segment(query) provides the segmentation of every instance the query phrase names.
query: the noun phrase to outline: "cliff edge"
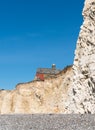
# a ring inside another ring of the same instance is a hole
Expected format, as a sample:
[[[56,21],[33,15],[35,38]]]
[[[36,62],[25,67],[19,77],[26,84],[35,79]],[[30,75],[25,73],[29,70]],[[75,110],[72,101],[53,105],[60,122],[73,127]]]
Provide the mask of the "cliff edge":
[[[62,71],[53,78],[48,78],[43,81],[35,81],[27,83],[17,85],[15,90],[9,91],[1,90],[0,93],[0,112],[1,114],[20,113],[49,113],[82,113],[80,114],[89,113],[95,113],[95,61],[95,0],[85,0],[85,4],[84,6],[83,13],[84,21],[80,31],[76,49],[75,54],[74,63],[73,67],[69,67],[66,69]]]
[[[20,84],[17,85],[15,90],[10,91],[2,90],[0,92],[0,113],[3,114],[23,113],[31,114],[36,113],[63,113],[65,112],[65,108],[64,106],[65,101],[68,97],[68,92],[72,79],[72,75],[73,75],[72,71],[72,67],[71,66],[66,68],[58,74],[57,74],[55,78],[48,78],[43,81],[36,81]]]

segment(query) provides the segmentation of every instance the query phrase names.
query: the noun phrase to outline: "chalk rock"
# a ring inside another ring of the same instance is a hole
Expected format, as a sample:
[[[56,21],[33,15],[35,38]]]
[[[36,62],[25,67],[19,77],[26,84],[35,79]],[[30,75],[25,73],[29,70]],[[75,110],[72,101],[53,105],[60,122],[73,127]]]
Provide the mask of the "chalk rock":
[[[89,113],[95,113],[95,0],[85,0],[85,3],[83,11],[84,22],[80,29],[81,29],[79,35],[75,52],[75,56],[74,61],[73,70],[72,72],[72,67],[69,67],[56,76],[55,78],[45,79],[45,81],[36,81],[17,85],[15,90],[9,91],[1,90],[0,93],[0,113],[3,114],[24,113],[32,113],[30,114],[37,113],[82,113],[80,114]]]
[[[80,31],[79,37],[77,43],[77,47],[76,47],[74,63],[73,70],[74,74],[73,81],[71,86],[71,90],[69,93],[69,95],[70,99],[66,102],[67,108],[68,108],[67,113],[95,113],[95,0],[86,0],[85,3],[85,5],[83,11],[84,21]]]
[[[27,83],[19,84],[17,85],[15,90],[9,91],[1,90],[0,93],[0,113],[3,114],[10,114],[17,113],[15,114],[22,113],[26,114],[41,113],[64,113],[65,110],[64,103],[68,96],[67,95],[69,89],[71,84],[73,75],[72,71],[72,67],[66,67],[68,68],[59,73],[61,74],[56,75],[56,78],[53,78],[47,79],[44,81],[36,81]]]

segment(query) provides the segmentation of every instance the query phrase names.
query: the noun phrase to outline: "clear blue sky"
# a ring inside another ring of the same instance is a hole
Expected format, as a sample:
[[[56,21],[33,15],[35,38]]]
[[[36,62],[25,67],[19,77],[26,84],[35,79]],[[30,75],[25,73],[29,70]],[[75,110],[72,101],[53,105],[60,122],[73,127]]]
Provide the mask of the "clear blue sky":
[[[0,3],[0,89],[13,89],[17,83],[20,83],[30,81],[34,78],[36,71],[37,68],[42,67],[46,68],[44,67],[50,68],[52,63],[55,63],[59,69],[63,69],[64,67],[68,65],[73,64],[74,55],[74,51],[76,46],[76,43],[80,28],[80,24],[81,25],[83,20],[81,15],[84,2],[84,0],[1,0]]]

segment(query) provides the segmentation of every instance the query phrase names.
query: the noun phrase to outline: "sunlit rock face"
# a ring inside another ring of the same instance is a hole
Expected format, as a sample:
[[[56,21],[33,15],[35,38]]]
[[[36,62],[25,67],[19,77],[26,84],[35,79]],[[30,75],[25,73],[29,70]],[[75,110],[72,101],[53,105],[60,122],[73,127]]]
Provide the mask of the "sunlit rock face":
[[[68,97],[68,90],[69,90],[73,75],[72,71],[72,67],[68,67],[67,69],[63,70],[60,74],[56,75],[56,78],[53,78],[47,79],[44,81],[36,81],[17,85],[15,90],[9,91],[1,90],[0,93],[0,113],[3,114],[12,114],[17,113],[15,114],[22,113],[26,114],[41,113],[63,113],[66,111],[64,105],[65,107],[65,102]]]
[[[77,43],[77,47],[75,52],[75,56],[73,69],[74,75],[72,89],[70,93],[69,94],[70,100],[68,100],[67,109],[68,107],[68,113],[95,113],[95,0],[86,0],[85,3],[84,10],[83,8],[83,13],[84,21],[80,31],[79,37]]]
[[[17,85],[15,90],[9,91],[1,90],[0,93],[0,113],[3,114],[24,113],[53,113],[82,113],[80,114],[89,113],[95,113],[95,0],[86,0],[85,3],[84,7],[83,12],[84,21],[80,31],[76,49],[75,54],[74,64],[73,66],[73,70],[72,72],[72,67],[68,67],[68,68],[64,70],[54,78],[47,79],[44,81],[36,81]]]

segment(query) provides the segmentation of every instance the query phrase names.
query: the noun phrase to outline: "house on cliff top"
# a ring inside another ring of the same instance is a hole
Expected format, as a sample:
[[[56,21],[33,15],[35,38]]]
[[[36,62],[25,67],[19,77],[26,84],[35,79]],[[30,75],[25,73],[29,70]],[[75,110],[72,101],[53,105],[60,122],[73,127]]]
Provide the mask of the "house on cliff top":
[[[45,79],[55,77],[55,75],[59,73],[61,70],[57,69],[56,70],[56,65],[54,64],[53,63],[51,68],[38,68],[36,74],[35,80],[39,80],[44,81]]]

